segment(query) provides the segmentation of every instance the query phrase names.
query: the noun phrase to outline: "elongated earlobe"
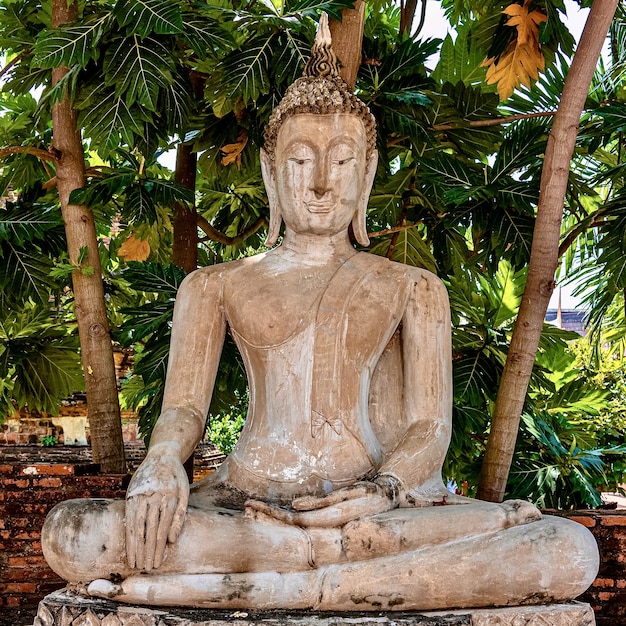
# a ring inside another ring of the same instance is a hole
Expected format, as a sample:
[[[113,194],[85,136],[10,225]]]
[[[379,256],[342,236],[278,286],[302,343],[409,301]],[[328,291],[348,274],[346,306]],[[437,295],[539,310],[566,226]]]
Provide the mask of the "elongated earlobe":
[[[378,154],[375,150],[368,160],[362,189],[358,207],[352,221],[352,226],[355,239],[360,245],[365,247],[369,246],[370,241],[367,234],[366,216],[369,197],[372,188],[377,166],[378,158]]]
[[[275,178],[272,165],[271,159],[264,149],[261,149],[260,155],[262,175],[268,198],[270,213],[270,218],[266,243],[267,247],[275,245],[279,235],[282,222],[282,215],[278,204]]]

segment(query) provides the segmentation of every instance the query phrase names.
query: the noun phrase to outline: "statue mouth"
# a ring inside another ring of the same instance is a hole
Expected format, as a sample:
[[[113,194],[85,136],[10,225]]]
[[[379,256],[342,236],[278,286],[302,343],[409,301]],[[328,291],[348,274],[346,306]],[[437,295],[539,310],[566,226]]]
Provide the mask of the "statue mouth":
[[[335,202],[309,202],[306,206],[308,211],[312,213],[328,213],[332,211],[335,206]]]

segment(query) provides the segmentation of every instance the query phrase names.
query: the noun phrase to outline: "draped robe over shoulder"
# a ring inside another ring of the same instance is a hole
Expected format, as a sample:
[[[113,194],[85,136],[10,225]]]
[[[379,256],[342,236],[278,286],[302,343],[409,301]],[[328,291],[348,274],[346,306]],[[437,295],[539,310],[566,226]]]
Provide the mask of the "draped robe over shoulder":
[[[402,267],[370,254],[357,253],[342,265],[310,308],[291,312],[278,337],[267,322],[271,315],[262,293],[248,294],[246,298],[228,297],[229,304],[225,309],[230,331],[244,359],[250,386],[250,411],[239,442],[216,474],[196,487],[195,493],[201,498],[204,489],[222,482],[253,497],[276,502],[289,502],[296,496],[327,493],[375,474],[389,451],[379,440],[369,416],[368,403],[371,380],[380,357],[400,324],[409,295],[411,282]],[[228,295],[230,279],[224,284],[224,295]],[[396,270],[390,278],[389,270],[392,265]],[[259,318],[267,323],[258,325]]]

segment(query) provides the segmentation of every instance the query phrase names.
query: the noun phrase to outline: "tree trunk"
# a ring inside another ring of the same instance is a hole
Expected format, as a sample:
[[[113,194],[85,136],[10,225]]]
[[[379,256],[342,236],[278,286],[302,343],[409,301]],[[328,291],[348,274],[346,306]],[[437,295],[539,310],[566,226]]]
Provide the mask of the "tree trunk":
[[[174,208],[173,233],[173,263],[183,269],[188,273],[197,269],[198,247],[198,237],[197,214],[195,206],[189,207],[183,203],[176,202]],[[177,148],[176,166],[174,176],[176,182],[190,189],[195,193],[197,156],[190,145],[180,144]],[[190,485],[193,481],[194,459],[196,453],[192,452],[184,465]]]
[[[176,201],[174,209],[173,234],[173,263],[189,273],[197,268],[198,231],[197,222],[197,214],[195,206],[189,207],[183,203]],[[174,177],[174,181],[192,190],[195,194],[196,176],[196,155],[192,150],[192,146],[180,144],[177,149],[176,167]]]
[[[499,503],[503,500],[516,442],[522,412],[548,304],[555,285],[554,277],[557,266],[562,217],[570,163],[575,145],[579,121],[598,59],[617,5],[618,0],[595,0],[566,80],[560,104],[553,123],[545,154],[538,205],[526,285],[499,388],[479,484],[478,498]]]
[[[417,6],[417,0],[405,0],[407,1],[401,4],[401,8],[399,32],[401,35],[410,34]],[[426,0],[422,0],[423,4],[423,11],[426,7]]]
[[[52,106],[53,136],[58,192],[64,221],[69,255],[72,262],[78,266],[80,258],[82,268],[77,268],[72,275],[73,287],[88,405],[88,416],[92,451],[94,462],[99,463],[103,473],[126,473],[126,468],[112,346],[106,311],[94,216],[87,206],[69,204],[70,192],[85,185],[85,170],[84,155],[76,114],[67,96]],[[68,4],[67,0],[52,0],[52,22],[54,28],[77,19],[78,8],[77,1]],[[59,67],[52,71],[52,85],[57,84],[67,73],[67,68]],[[80,271],[87,268],[94,269],[91,274]]]
[[[330,27],[333,49],[341,64],[340,74],[352,90],[355,86],[356,79],[362,58],[362,42],[365,14],[365,0],[355,0],[354,9],[342,9],[342,22],[335,20],[330,20]]]

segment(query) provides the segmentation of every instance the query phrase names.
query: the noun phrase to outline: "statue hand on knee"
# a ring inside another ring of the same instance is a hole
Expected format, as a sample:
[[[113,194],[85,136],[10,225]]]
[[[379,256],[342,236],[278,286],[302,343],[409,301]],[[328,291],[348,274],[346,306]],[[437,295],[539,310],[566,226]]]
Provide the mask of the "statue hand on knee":
[[[397,490],[374,482],[362,481],[322,496],[306,496],[295,499],[290,510],[255,500],[250,500],[245,504],[249,515],[259,512],[281,522],[302,527],[340,527],[353,520],[387,511],[397,506]]]
[[[126,495],[126,550],[129,567],[147,571],[160,566],[164,558],[166,544],[176,542],[183,526],[189,497],[189,482],[183,466],[177,453],[177,448],[168,444],[159,444],[151,449],[131,481]]]

